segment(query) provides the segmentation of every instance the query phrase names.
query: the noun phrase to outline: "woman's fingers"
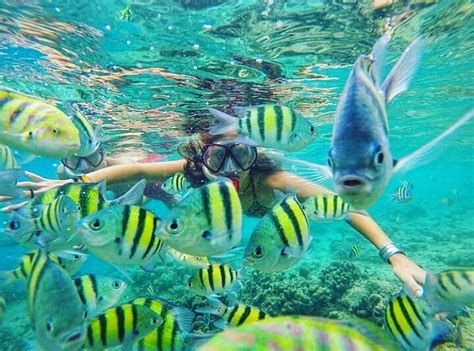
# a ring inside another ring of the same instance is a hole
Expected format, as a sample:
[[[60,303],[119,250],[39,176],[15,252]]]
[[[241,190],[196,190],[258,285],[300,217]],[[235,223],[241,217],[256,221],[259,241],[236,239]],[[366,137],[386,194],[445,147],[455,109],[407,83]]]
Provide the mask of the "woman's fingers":
[[[25,182],[19,182],[15,185],[19,188],[35,189],[39,189],[43,187],[45,185],[41,183],[32,182],[28,181],[23,181]]]
[[[16,204],[4,207],[1,210],[2,212],[7,213],[12,212],[24,206],[29,202],[27,201],[26,201]]]
[[[31,172],[25,171],[25,176],[29,178],[30,179],[35,182],[39,182],[48,181],[48,179],[42,177],[36,174]]]

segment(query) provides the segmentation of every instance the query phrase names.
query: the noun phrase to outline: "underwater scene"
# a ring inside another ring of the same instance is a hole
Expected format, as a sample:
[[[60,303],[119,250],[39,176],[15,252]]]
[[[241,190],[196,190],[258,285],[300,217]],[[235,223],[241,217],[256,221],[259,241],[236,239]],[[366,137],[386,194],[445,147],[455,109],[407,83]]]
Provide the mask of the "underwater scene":
[[[0,351],[61,350],[474,350],[474,3],[466,0],[288,0],[0,0]]]

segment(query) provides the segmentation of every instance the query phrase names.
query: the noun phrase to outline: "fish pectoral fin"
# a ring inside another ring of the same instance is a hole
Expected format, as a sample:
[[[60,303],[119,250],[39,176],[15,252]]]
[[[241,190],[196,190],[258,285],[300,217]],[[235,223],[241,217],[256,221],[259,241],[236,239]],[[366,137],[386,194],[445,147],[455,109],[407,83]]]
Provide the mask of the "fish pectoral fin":
[[[472,109],[445,131],[438,136],[437,137],[409,155],[397,161],[396,165],[393,169],[393,173],[405,172],[432,161],[443,147],[443,142],[460,128],[471,120],[474,115],[474,109]]]
[[[423,43],[423,36],[419,36],[408,47],[392,69],[385,80],[381,89],[386,101],[387,102],[391,101],[394,97],[407,89],[411,81],[417,70],[421,59]]]
[[[114,204],[131,205],[137,204],[142,198],[145,190],[146,184],[146,180],[143,179],[138,182],[128,191],[125,194],[118,198],[114,200],[113,201]]]

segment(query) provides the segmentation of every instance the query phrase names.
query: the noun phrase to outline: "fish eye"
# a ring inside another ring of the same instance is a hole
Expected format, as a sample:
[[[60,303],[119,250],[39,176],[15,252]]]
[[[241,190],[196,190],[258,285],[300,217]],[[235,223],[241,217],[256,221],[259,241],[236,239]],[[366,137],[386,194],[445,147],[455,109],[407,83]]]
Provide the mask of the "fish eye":
[[[88,315],[88,313],[86,309],[83,313],[83,319],[87,319]]]
[[[333,166],[332,161],[330,156],[329,158],[328,156],[327,163],[330,168],[334,167]]]
[[[46,331],[50,333],[53,332],[54,328],[53,322],[49,320],[46,323]]]
[[[311,125],[309,129],[310,133],[310,134],[314,134],[316,131],[315,127]]]
[[[92,230],[98,230],[102,228],[102,222],[98,219],[96,219],[92,221],[89,226]]]
[[[120,288],[121,284],[119,283],[121,282],[115,281],[113,283],[113,288],[116,289]]]
[[[168,226],[168,231],[172,233],[176,233],[180,231],[181,227],[178,220],[177,219],[173,219]]]
[[[261,247],[259,246],[257,246],[254,250],[252,254],[255,258],[261,258],[263,254],[263,251]]]
[[[10,230],[18,230],[20,227],[20,222],[16,219],[12,219],[14,220],[10,221],[9,226],[8,226]]]
[[[192,281],[189,281],[187,285],[189,286],[187,287],[192,287],[193,284]]]
[[[53,134],[57,135],[59,133],[58,129],[54,128],[52,130]]]
[[[158,324],[158,319],[154,318],[153,317],[150,321],[150,325],[154,325]]]
[[[380,151],[375,154],[375,159],[374,157],[376,164],[380,164],[379,165],[383,163],[384,161],[384,153],[381,151]]]

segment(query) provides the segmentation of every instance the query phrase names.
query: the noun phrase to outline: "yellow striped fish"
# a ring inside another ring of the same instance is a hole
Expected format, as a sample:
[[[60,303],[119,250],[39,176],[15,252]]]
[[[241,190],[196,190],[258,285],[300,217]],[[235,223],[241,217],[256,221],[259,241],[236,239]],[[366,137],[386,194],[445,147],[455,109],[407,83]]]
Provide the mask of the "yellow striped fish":
[[[163,321],[160,315],[154,312],[149,308],[144,306],[133,304],[123,304],[123,305],[111,308],[89,322],[87,328],[87,338],[83,349],[90,350],[101,350],[118,346],[122,346],[122,350],[129,350],[133,343],[141,339],[150,332],[160,326]]]
[[[86,311],[80,300],[76,289],[71,279],[67,273],[49,258],[45,251],[41,251],[34,259],[28,281],[27,296],[28,308],[32,326],[36,336],[36,340],[42,350],[78,350],[84,342],[86,335]]]
[[[158,238],[154,233],[161,220],[151,212],[137,206],[127,205],[115,205],[88,216],[77,222],[76,229],[88,249],[99,258],[109,263],[117,265],[146,265],[151,262],[155,262],[154,258],[159,258],[158,255],[163,247],[163,241]]]
[[[16,169],[19,167],[14,155],[12,151],[8,146],[0,144],[0,171],[7,170]]]
[[[448,330],[446,324],[440,321],[433,320],[426,301],[419,299],[415,299],[404,293],[400,293],[391,298],[388,302],[385,312],[385,325],[387,329],[392,335],[404,348],[409,350],[416,349],[424,350],[429,348],[431,344],[435,339],[443,334]]]
[[[296,151],[301,149],[308,145],[316,138],[317,134],[315,126],[306,118],[297,113],[289,107],[276,105],[263,105],[251,107],[238,107],[234,108],[239,118],[235,117],[214,109],[210,109],[211,114],[216,118],[217,124],[210,129],[210,134],[225,134],[231,132],[236,132],[248,138],[255,143],[260,146],[280,149],[288,151]]]
[[[210,264],[208,268],[200,269],[193,274],[188,281],[187,287],[195,293],[202,296],[216,295],[220,295],[230,290],[232,290],[236,287],[239,280],[243,278],[242,274],[240,270],[233,270],[229,265],[223,264]]]
[[[454,312],[462,310],[465,307],[474,306],[474,268],[460,268],[443,271],[434,275],[430,272],[429,272],[424,286],[426,298],[433,313],[444,312]]]
[[[408,202],[412,199],[413,191],[413,185],[407,180],[401,182],[401,185],[396,188],[394,192],[391,196],[392,200],[395,200],[399,202]]]
[[[161,224],[156,234],[168,245],[181,252],[192,255],[201,256],[210,256],[222,254],[239,244],[241,239],[242,219],[242,209],[239,195],[232,182],[226,178],[218,178],[217,181],[208,183],[198,188],[192,188],[184,198],[172,208]]]
[[[360,255],[361,249],[359,245],[358,244],[354,244],[351,248],[350,258],[351,256],[351,258],[355,258],[359,256]]]
[[[187,350],[188,342],[191,336],[189,332],[192,328],[192,324],[195,316],[193,312],[185,308],[178,307],[166,301],[154,298],[138,298],[129,302],[138,305],[142,305],[149,308],[154,312],[161,316],[163,323],[156,329],[147,334],[144,338],[134,344],[132,350],[135,351],[182,351]]]
[[[335,195],[320,195],[312,197],[303,202],[302,206],[304,210],[307,215],[309,220],[320,221],[329,221],[341,219],[345,217],[347,213],[353,210],[351,206],[343,201],[339,196],[334,194]]]
[[[5,284],[9,284],[19,280],[28,279],[35,256],[39,254],[38,250],[24,255],[21,259],[18,268],[6,272],[0,273],[0,281],[4,280]],[[53,262],[57,264],[62,268],[69,274],[71,275],[78,271],[83,265],[87,259],[87,255],[78,254],[74,254],[67,258],[59,257],[52,253],[47,254]]]
[[[3,320],[4,315],[6,310],[6,301],[4,297],[0,296],[0,325]]]
[[[274,272],[283,270],[292,266],[305,256],[311,240],[309,233],[309,225],[307,217],[300,203],[294,194],[290,194],[285,197],[278,203],[263,217],[255,229],[252,233],[244,254],[244,264],[255,269],[267,272]]]
[[[40,99],[23,94],[4,88],[0,88],[0,143],[4,144],[15,149],[28,152],[36,155],[59,159],[68,157],[74,155],[78,150],[80,146],[79,132],[69,118],[61,111],[53,105],[46,102]]]
[[[207,313],[223,317],[213,324],[220,329],[224,329],[229,326],[236,327],[246,324],[265,319],[270,317],[266,313],[256,308],[242,304],[236,304],[230,307],[226,306],[223,302],[215,298],[208,298],[209,306],[195,310],[200,313]]]
[[[127,287],[127,283],[122,280],[113,277],[102,275],[97,275],[91,274],[89,275],[84,275],[74,279],[74,283],[78,291],[81,301],[86,307],[88,318],[90,318],[102,313],[107,309],[115,305],[119,300]]]
[[[191,187],[191,183],[187,180],[183,172],[178,172],[171,177],[165,180],[161,186],[161,189],[167,193],[171,195],[176,195],[183,192]]]
[[[79,150],[74,154],[77,156],[86,157],[92,154],[96,151],[100,144],[97,139],[97,130],[94,129],[85,115],[84,115],[79,111],[76,110],[73,116],[72,121],[74,125],[77,129],[79,133],[80,142],[80,146]]]
[[[208,258],[203,256],[195,256],[183,253],[168,246],[165,252],[176,261],[186,266],[193,268],[207,268],[210,264]]]

